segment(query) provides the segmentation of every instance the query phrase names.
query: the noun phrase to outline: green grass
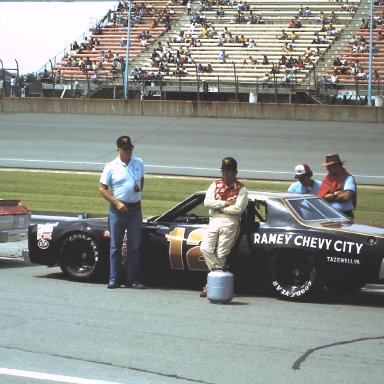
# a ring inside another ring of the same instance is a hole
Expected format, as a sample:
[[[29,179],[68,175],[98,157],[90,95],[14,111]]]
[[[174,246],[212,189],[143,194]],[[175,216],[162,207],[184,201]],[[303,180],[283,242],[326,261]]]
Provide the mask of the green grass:
[[[98,187],[99,173],[56,172],[4,170],[0,171],[1,185],[0,198],[18,198],[33,211],[63,212],[97,214],[106,214],[108,210],[108,203],[98,194]],[[187,178],[152,176],[148,175],[145,180],[145,186],[143,196],[143,214],[147,217],[157,215],[167,210],[197,190],[206,190],[211,182],[211,178]],[[358,186],[358,206],[356,212],[356,220],[375,225],[384,226],[384,214],[383,210],[384,196],[384,187]],[[286,191],[290,182],[243,180],[249,189],[264,191]]]

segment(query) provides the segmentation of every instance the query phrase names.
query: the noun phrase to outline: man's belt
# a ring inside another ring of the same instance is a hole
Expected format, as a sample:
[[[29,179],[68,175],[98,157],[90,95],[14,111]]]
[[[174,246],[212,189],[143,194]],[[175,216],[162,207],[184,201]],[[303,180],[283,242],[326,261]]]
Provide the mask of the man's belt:
[[[139,206],[141,203],[141,201],[137,201],[139,202],[130,203],[132,202],[121,202],[127,207],[132,207]]]

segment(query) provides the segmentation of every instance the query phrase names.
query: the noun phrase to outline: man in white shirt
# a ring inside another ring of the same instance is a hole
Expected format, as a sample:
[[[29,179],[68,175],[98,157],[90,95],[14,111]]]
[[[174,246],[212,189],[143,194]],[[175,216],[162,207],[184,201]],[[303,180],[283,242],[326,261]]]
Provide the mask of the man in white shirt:
[[[140,283],[139,276],[139,262],[140,256],[139,249],[141,240],[142,224],[141,195],[144,185],[144,162],[139,158],[131,156],[134,147],[129,136],[121,136],[116,141],[118,156],[114,160],[106,164],[100,178],[99,191],[102,196],[110,203],[109,218],[109,229],[111,238],[110,247],[110,271],[108,288],[111,289],[120,287],[122,283],[127,287],[136,288],[146,288]],[[125,232],[126,230],[127,262],[126,277],[121,276],[122,262],[122,249]]]

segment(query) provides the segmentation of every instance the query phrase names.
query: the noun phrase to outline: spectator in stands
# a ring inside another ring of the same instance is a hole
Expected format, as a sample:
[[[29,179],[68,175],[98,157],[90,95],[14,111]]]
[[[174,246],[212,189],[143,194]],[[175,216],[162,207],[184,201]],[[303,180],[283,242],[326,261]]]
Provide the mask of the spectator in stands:
[[[15,75],[13,75],[11,76],[10,85],[10,97],[16,97],[17,87],[17,80]]]
[[[272,63],[272,67],[270,71],[271,75],[272,74],[275,80],[275,75],[280,73],[280,71],[278,67],[276,67],[274,63]]]
[[[225,16],[225,13],[223,7],[220,7],[216,12],[216,18],[220,18],[220,19]]]
[[[281,34],[276,35],[276,38],[279,40],[283,40],[287,39],[288,35],[285,31],[283,28]]]
[[[356,75],[356,79],[359,80],[365,80],[367,79],[367,75],[364,71],[363,69],[359,69]]]
[[[327,35],[334,36],[336,38],[340,37],[339,36],[339,32],[336,27],[334,27],[332,23],[330,23],[327,30]]]
[[[122,36],[120,40],[120,46],[122,47],[126,47],[127,45],[127,40],[126,36]]]
[[[296,42],[294,41],[297,40],[299,37],[296,31],[294,30],[292,30],[290,34],[289,34],[287,39],[291,41],[292,43]]]
[[[222,50],[219,54],[217,58],[218,58],[218,59],[221,63],[225,63],[227,58],[227,55],[225,51],[226,50]]]
[[[211,73],[213,72],[213,68],[211,64],[209,62],[205,68],[205,72],[207,73]]]
[[[287,61],[287,57],[283,54],[279,60],[278,65],[280,66],[278,67],[284,66],[285,66],[285,65]]]
[[[221,35],[218,42],[217,46],[223,46],[227,41],[227,39],[224,34],[221,34]]]
[[[369,21],[365,19],[362,19],[361,26],[360,24],[360,29],[369,29]]]
[[[58,84],[62,84],[63,77],[61,69],[60,68],[58,69],[57,70],[55,74],[55,82]]]
[[[289,49],[288,42],[285,42],[281,49],[282,49],[283,52],[288,53],[289,51]]]
[[[333,72],[331,76],[330,82],[331,80],[331,86],[336,89],[338,88],[338,76],[336,72]]]
[[[265,73],[262,79],[262,87],[265,88],[265,87],[269,87],[270,77],[268,73]]]
[[[264,65],[268,65],[269,64],[269,60],[267,56],[268,55],[263,55],[263,59],[262,64]]]
[[[73,89],[73,97],[77,98],[81,97],[81,90],[80,85],[77,79],[75,79]]]
[[[348,44],[353,45],[358,43],[358,39],[357,39],[356,35],[353,35],[349,41]]]
[[[74,41],[71,47],[71,51],[77,52],[77,51],[80,47],[77,42],[78,41]]]
[[[318,33],[319,32],[315,32],[315,36],[314,39],[313,39],[311,44],[319,44],[321,43],[321,39]]]
[[[307,6],[304,11],[303,13],[303,17],[305,18],[309,18],[308,17],[312,16],[312,14],[308,6]]]
[[[209,91],[209,86],[207,82],[205,81],[207,80],[203,80],[202,85],[203,91],[204,93],[208,93]]]

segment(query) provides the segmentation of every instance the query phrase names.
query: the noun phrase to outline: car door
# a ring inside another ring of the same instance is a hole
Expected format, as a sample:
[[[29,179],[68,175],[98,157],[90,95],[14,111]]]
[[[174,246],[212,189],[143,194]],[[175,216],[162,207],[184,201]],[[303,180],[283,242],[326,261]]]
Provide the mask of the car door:
[[[161,269],[165,267],[171,270],[194,271],[209,271],[200,253],[200,245],[203,235],[206,230],[209,220],[209,215],[208,208],[204,207],[203,200],[199,195],[199,198],[187,201],[177,209],[173,209],[170,214],[165,215],[153,221],[149,221],[144,224],[145,247],[144,251],[146,259],[150,259],[154,263]]]

